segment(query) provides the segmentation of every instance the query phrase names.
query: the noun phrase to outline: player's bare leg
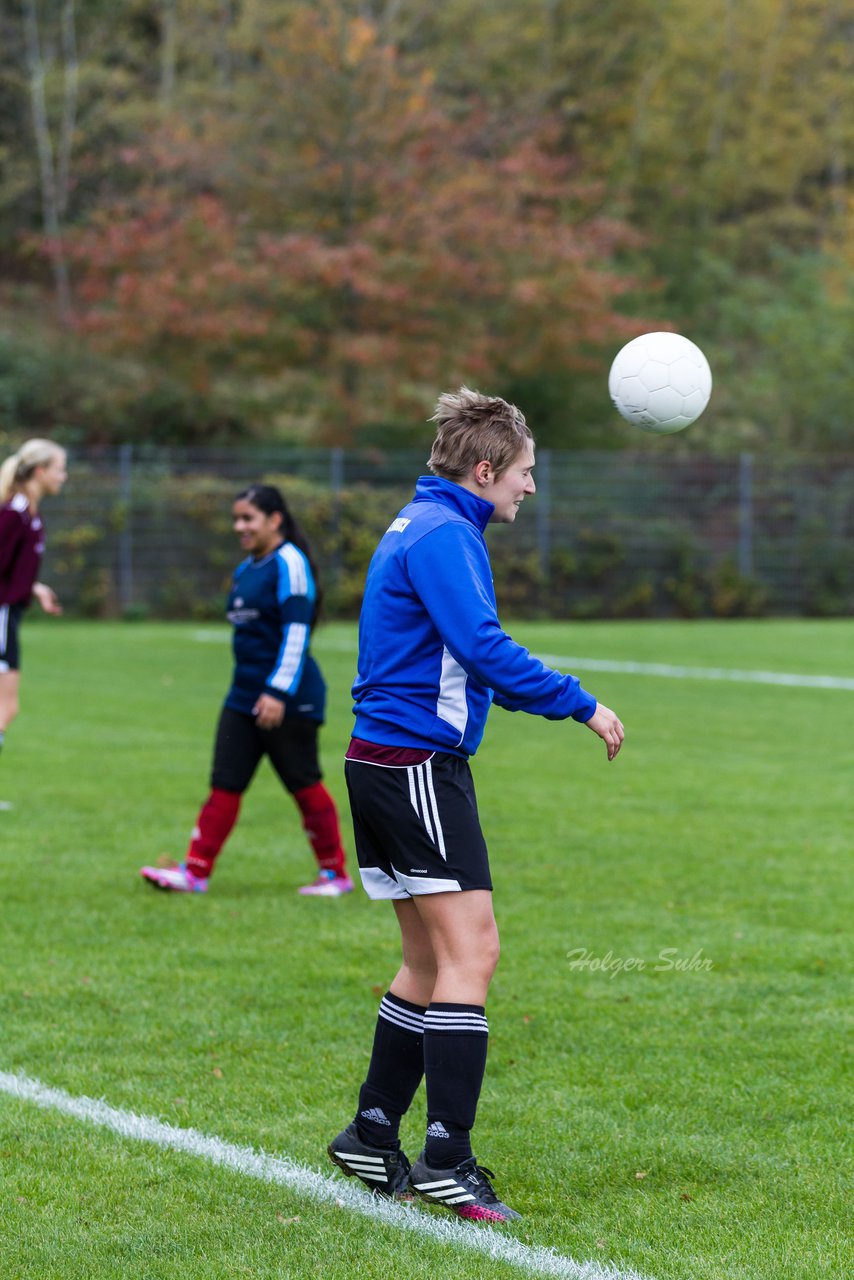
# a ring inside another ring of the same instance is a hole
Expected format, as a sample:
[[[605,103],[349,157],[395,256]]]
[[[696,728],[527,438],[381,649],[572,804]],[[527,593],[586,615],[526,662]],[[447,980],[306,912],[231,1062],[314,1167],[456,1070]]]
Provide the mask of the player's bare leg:
[[[19,708],[19,691],[20,671],[10,671],[0,672],[0,753],[2,751],[6,729],[18,714]],[[0,800],[0,810],[7,810],[12,808],[11,803],[5,800]]]
[[[489,1171],[479,1166],[471,1150],[470,1139],[485,1066],[488,1034],[485,1010],[487,992],[499,958],[499,940],[490,890],[469,891],[415,896],[410,903],[396,903],[404,941],[411,946],[419,972],[406,960],[395,982],[426,997],[431,955],[436,975],[424,1021],[424,1054],[428,1109],[427,1144],[410,1172],[410,1184],[424,1200],[445,1206],[464,1218],[499,1223],[520,1216],[500,1201],[491,1184]],[[412,918],[412,907],[417,915],[418,925]]]
[[[20,672],[16,670],[0,672],[0,731],[4,731],[19,713],[19,694]]]
[[[471,890],[466,892],[423,895],[413,898],[412,903],[428,938],[436,962],[436,981],[429,998],[434,1002],[485,1005],[488,988],[498,962],[500,949],[498,933],[493,911],[491,890]]]
[[[411,1198],[409,1179],[410,1163],[398,1140],[400,1120],[409,1107],[423,1075],[423,1021],[436,979],[436,965],[430,938],[411,899],[393,901],[401,931],[402,965],[380,1005],[368,1073],[360,1091],[358,1109],[352,1122],[329,1144],[328,1155],[346,1175],[357,1177],[376,1194],[388,1197]]]
[[[402,954],[402,964],[389,989],[393,994],[416,1005],[426,1007],[432,1000],[437,977],[437,963],[430,936],[413,899],[393,901],[401,932]]]
[[[0,750],[2,750],[5,731],[18,714],[19,710],[19,693],[20,671],[10,671],[0,672]]]

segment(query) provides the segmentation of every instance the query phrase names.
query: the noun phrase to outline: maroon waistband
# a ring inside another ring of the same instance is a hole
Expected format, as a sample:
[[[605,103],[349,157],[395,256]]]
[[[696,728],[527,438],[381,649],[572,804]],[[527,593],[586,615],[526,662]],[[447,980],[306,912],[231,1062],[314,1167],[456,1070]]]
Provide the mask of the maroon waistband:
[[[403,768],[419,765],[430,759],[435,752],[423,749],[392,746],[374,743],[358,738],[352,737],[345,758],[350,761],[361,762],[395,768]]]

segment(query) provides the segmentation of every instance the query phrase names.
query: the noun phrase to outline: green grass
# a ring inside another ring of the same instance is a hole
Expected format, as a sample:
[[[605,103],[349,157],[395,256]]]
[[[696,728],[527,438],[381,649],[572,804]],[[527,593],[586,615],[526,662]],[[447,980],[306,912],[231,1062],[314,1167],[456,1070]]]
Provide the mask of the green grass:
[[[845,1252],[846,1108],[842,1084],[849,926],[848,882],[854,693],[601,674],[584,682],[625,720],[628,740],[614,765],[587,729],[495,711],[474,769],[492,860],[503,953],[489,1002],[490,1055],[474,1147],[524,1218],[508,1235],[669,1280],[795,1280],[851,1273]],[[326,1169],[324,1145],[353,1112],[379,1000],[397,964],[394,913],[357,892],[345,901],[301,900],[294,891],[313,871],[294,808],[264,765],[205,899],[157,895],[138,878],[138,866],[164,853],[180,855],[206,787],[213,728],[230,667],[227,643],[199,642],[193,626],[25,623],[23,709],[0,758],[0,797],[15,802],[1,817],[3,980],[0,1002],[0,1068]],[[0,1094],[0,1274],[7,1280],[254,1277],[511,1277],[515,1269],[416,1238],[186,1156],[131,1142]],[[539,651],[644,661],[851,675],[854,623],[818,622],[517,624],[512,633]],[[341,759],[351,724],[348,691],[354,668],[353,628],[328,625],[316,643],[330,686],[330,719],[321,739],[328,782],[347,818]],[[413,1156],[422,1141],[423,1094],[402,1133]]]

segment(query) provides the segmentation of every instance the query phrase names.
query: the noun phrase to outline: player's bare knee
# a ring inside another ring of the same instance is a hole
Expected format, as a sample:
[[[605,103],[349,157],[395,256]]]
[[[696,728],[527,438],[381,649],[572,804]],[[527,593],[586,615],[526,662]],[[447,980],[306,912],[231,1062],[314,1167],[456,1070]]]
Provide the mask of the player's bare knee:
[[[432,988],[435,983],[438,971],[435,956],[405,956],[403,968],[407,976],[413,981],[420,985]]]
[[[500,957],[500,943],[497,931],[487,947],[484,957],[484,966],[490,980],[497,967]]]
[[[477,977],[484,986],[488,986],[494,974],[499,960],[500,948],[497,932],[491,938],[481,939],[479,945],[471,951],[465,962],[464,970]]]

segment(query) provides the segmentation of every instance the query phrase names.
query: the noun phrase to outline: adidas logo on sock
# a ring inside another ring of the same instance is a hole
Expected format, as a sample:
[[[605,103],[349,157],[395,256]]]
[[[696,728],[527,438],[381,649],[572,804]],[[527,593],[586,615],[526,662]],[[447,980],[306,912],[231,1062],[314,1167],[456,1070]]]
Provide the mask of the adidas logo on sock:
[[[426,1132],[428,1137],[439,1138],[447,1138],[450,1136],[441,1121],[433,1121],[428,1127]]]
[[[360,1112],[360,1117],[379,1125],[390,1126],[391,1123],[383,1111],[379,1108],[371,1108]]]

